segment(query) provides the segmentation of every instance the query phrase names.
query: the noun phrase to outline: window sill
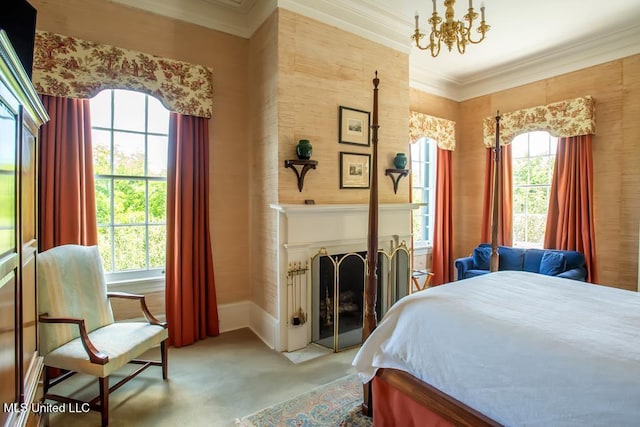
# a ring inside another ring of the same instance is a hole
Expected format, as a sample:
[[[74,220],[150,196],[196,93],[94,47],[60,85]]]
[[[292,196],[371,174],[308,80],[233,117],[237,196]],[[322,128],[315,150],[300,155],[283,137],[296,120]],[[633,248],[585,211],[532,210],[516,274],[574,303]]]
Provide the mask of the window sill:
[[[423,244],[414,244],[413,253],[416,255],[421,255],[429,253],[431,253],[433,248],[431,244],[425,243],[421,243]]]
[[[145,294],[155,292],[165,292],[165,279],[163,275],[159,277],[113,281],[107,283],[107,287],[109,291],[126,292],[138,294]]]

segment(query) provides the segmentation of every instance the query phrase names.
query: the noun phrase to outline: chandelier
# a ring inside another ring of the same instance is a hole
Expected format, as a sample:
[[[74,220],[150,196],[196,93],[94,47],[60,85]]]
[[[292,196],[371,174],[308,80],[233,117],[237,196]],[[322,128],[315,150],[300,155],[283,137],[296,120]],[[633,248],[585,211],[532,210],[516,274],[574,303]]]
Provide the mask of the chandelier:
[[[419,25],[419,16],[417,10],[415,17],[415,33],[410,37],[414,40],[417,47],[422,50],[430,50],[432,57],[436,57],[440,52],[441,44],[444,43],[450,52],[455,44],[459,53],[464,54],[468,43],[477,44],[484,40],[486,33],[491,27],[485,23],[485,9],[484,4],[481,4],[481,19],[476,31],[480,34],[479,38],[475,41],[472,37],[472,31],[474,20],[478,19],[478,14],[473,10],[472,0],[469,0],[469,6],[468,11],[462,19],[468,23],[467,26],[464,21],[454,20],[454,10],[455,0],[445,0],[444,5],[446,9],[445,14],[445,21],[443,22],[436,10],[436,0],[433,0],[433,13],[427,22],[431,25],[431,32],[429,36],[429,44],[425,46],[421,46],[421,41],[426,35],[420,32]]]

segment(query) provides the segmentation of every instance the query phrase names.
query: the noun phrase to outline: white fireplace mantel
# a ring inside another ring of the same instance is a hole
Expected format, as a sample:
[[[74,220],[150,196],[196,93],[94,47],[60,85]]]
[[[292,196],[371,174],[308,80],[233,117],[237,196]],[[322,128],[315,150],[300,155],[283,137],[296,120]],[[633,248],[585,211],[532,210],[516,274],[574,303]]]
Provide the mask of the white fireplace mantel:
[[[275,345],[278,351],[292,351],[305,347],[311,340],[310,325],[294,326],[289,324],[287,308],[290,302],[287,292],[287,274],[289,266],[293,263],[300,263],[304,264],[317,254],[320,249],[324,249],[330,254],[365,251],[368,237],[368,224],[369,208],[368,204],[319,204],[313,205],[271,204],[270,208],[277,212],[277,250],[278,328]],[[410,203],[380,204],[378,211],[378,246],[382,249],[391,249],[404,241],[410,248],[412,233],[412,211],[422,205]],[[310,301],[306,294],[303,300]],[[307,276],[310,284],[310,274]]]

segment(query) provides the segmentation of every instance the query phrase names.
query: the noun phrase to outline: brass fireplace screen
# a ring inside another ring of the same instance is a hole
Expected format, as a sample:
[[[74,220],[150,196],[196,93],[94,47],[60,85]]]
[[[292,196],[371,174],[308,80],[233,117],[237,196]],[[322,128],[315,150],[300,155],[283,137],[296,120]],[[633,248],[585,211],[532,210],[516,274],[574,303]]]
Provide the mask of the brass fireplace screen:
[[[367,266],[366,251],[337,254],[330,254],[323,248],[311,258],[310,311],[306,316],[311,322],[312,341],[329,348],[336,352],[358,345],[362,342],[362,326],[364,302],[364,286]],[[377,315],[380,319],[392,305],[401,298],[409,294],[411,272],[410,251],[404,241],[389,252],[382,249],[378,251],[377,273],[378,281],[378,299],[376,307]],[[301,317],[301,312],[293,310],[293,319]]]

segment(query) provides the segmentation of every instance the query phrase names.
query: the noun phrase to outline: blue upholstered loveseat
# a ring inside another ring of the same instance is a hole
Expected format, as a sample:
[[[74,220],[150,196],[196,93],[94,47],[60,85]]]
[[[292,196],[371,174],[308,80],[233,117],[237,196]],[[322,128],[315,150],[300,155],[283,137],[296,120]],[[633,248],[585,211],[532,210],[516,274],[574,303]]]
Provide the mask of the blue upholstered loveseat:
[[[517,270],[537,273],[584,281],[587,274],[584,255],[576,251],[544,249],[529,249],[499,246],[498,250],[499,258],[499,270]],[[491,252],[491,244],[484,243],[473,249],[472,256],[456,259],[455,264],[458,280],[489,273]]]

